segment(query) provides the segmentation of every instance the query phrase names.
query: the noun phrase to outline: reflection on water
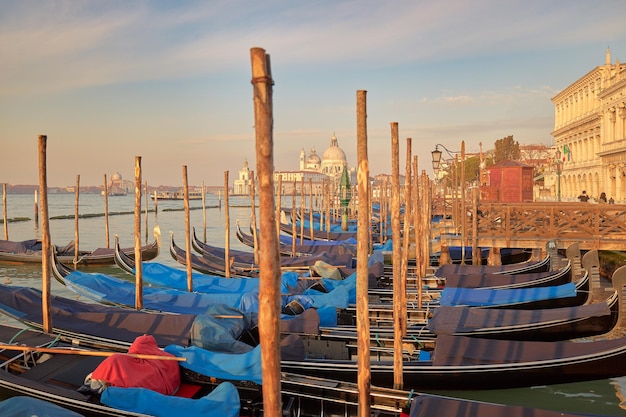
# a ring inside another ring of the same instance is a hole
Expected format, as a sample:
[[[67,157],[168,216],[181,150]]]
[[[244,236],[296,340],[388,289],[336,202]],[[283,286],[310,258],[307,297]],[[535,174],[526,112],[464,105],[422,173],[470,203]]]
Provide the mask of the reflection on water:
[[[625,404],[626,398],[624,394],[626,391],[626,377],[621,377],[619,378],[615,378],[611,379],[611,383],[615,389],[616,395],[619,400],[619,407],[626,410],[626,402]]]

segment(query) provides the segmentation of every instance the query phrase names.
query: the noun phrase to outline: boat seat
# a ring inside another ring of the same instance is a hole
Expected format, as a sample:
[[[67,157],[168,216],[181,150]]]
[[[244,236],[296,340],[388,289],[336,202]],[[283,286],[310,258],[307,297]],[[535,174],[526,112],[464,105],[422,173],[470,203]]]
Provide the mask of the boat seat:
[[[84,383],[85,377],[97,367],[104,359],[104,357],[73,355],[69,354],[59,354],[50,357],[43,362],[36,365],[22,374],[23,377],[30,380],[78,389]],[[42,357],[50,355],[43,355]]]

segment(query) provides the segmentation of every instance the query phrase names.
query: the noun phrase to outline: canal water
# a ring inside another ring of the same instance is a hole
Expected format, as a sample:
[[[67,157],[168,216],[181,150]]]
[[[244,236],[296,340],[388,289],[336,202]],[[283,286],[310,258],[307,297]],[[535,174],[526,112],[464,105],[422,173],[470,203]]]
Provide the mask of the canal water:
[[[544,385],[539,379],[533,387],[514,389],[475,391],[431,391],[435,393],[464,398],[507,404],[528,406],[574,413],[614,416],[626,416],[626,377],[603,380],[555,385]],[[169,201],[159,200],[157,211],[152,200],[148,201],[148,215],[143,199],[141,220],[142,244],[153,241],[152,231],[155,226],[159,226],[162,242],[161,252],[155,261],[183,269],[171,256],[168,249],[170,232],[174,234],[177,244],[184,247],[185,229],[185,215],[182,201]],[[225,246],[226,211],[224,202],[215,195],[208,193],[204,208],[201,200],[190,201],[190,226],[195,227],[198,238],[215,245]],[[80,218],[78,228],[80,247],[84,251],[107,246],[104,211],[104,198],[97,194],[81,194],[79,198],[79,214],[86,217]],[[35,222],[34,196],[8,194],[7,199],[7,219],[30,218],[26,220],[7,222],[9,240],[18,241],[41,237],[41,221]],[[74,212],[75,194],[49,194],[48,201],[52,244],[65,245],[75,238]],[[118,235],[122,247],[134,247],[134,195],[108,197],[109,225],[109,246],[113,248],[113,236]],[[41,265],[14,265],[0,263],[0,284],[40,287]],[[249,226],[251,211],[249,197],[230,197],[229,202],[230,234],[230,247],[234,249],[251,250],[236,239],[235,230],[238,221],[244,229]],[[80,297],[52,279],[52,294],[70,298]],[[124,273],[114,266],[90,270],[123,277]],[[0,323],[17,325],[12,319],[0,315]],[[0,238],[4,238],[4,225],[1,225]],[[4,213],[3,201],[0,201],[0,212]],[[291,202],[282,201],[284,206],[290,206]]]

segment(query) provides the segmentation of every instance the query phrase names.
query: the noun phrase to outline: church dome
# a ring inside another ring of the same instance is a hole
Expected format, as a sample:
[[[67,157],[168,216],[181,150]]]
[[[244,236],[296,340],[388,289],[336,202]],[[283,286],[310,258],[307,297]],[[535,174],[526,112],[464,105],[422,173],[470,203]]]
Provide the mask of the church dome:
[[[338,162],[347,163],[346,154],[338,145],[337,139],[334,134],[331,139],[331,144],[329,148],[327,148],[323,154],[322,160],[325,162],[332,163],[332,162],[336,163]]]
[[[310,154],[307,158],[306,163],[307,161],[307,165],[315,165],[319,166],[320,165],[322,160],[321,159],[316,153],[316,151],[314,147],[313,147]]]
[[[118,171],[111,176],[111,181],[121,181],[122,179],[122,177],[120,173]]]

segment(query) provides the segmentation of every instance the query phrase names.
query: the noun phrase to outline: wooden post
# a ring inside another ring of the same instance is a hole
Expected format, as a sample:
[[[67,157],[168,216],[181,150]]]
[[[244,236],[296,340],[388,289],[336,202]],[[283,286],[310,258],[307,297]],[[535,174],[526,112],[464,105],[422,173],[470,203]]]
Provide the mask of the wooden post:
[[[462,244],[462,248],[461,255],[462,253],[461,263],[465,265],[465,249],[467,245],[466,238],[467,240],[467,215],[466,202],[465,179],[465,143],[466,142],[462,141],[461,146],[461,213],[462,239],[461,237]]]
[[[273,184],[273,145],[272,84],[269,57],[262,48],[252,48],[251,53],[256,139],[256,157],[259,182],[261,229],[261,246],[264,251],[260,261],[259,318],[259,335],[261,347],[263,382],[263,410],[266,417],[282,417],[280,369],[280,342],[279,323],[281,303],[280,292],[280,268],[278,246],[278,236],[275,232],[276,222],[273,200],[274,191]]]
[[[367,135],[366,90],[358,90],[356,95],[357,107],[357,149],[358,169],[357,173],[358,191],[357,249],[356,296],[357,349],[358,373],[357,379],[358,397],[358,417],[371,417],[371,407],[370,332],[368,288],[368,264],[370,232],[370,212],[371,208],[368,197],[370,193],[369,170],[369,164],[367,150]]]
[[[313,229],[314,225],[313,206],[313,186],[312,179],[309,179],[309,195],[310,199],[309,216],[309,228],[310,240],[314,240],[314,233]]]
[[[38,227],[39,223],[39,213],[38,194],[38,190],[35,190],[34,193],[34,216],[36,229]]]
[[[305,211],[304,210],[305,199],[304,188],[304,177],[301,177],[301,181],[300,200],[300,245],[303,245],[304,223],[305,223],[304,219],[304,215]]]
[[[230,228],[229,205],[229,191],[228,187],[229,183],[229,171],[224,171],[224,191],[225,213],[225,246],[224,244],[225,252],[225,278],[231,278],[230,267]]]
[[[281,203],[282,191],[282,174],[279,174],[278,177],[277,198],[276,203],[276,210],[275,215],[276,223],[275,228],[276,226],[276,232],[275,230],[277,241],[279,241],[280,232],[281,212],[281,208],[282,201]],[[258,185],[261,186],[261,184]]]
[[[188,292],[193,292],[193,275],[191,255],[191,250],[192,250],[190,242],[191,238],[190,227],[189,196],[187,166],[183,165],[182,169],[183,179],[183,200],[185,217],[185,238],[186,258],[185,262],[186,268],[187,286]]]
[[[406,144],[405,186],[404,191],[404,222],[402,244],[402,258],[401,277],[400,281],[401,287],[400,293],[401,297],[401,313],[402,317],[407,317],[407,284],[408,262],[410,236],[411,210],[413,206],[411,196],[411,183],[412,169],[411,165],[412,153],[412,139],[407,137]],[[407,333],[406,324],[406,320],[403,320],[402,334],[404,337]]]
[[[334,194],[332,188],[333,184],[330,180],[326,181],[327,186],[326,190],[327,192],[325,196],[326,206],[326,216],[325,223],[327,240],[330,240],[331,216],[331,205],[334,199]]]
[[[49,221],[47,187],[47,173],[46,150],[47,136],[41,134],[38,138],[39,162],[39,189],[41,197],[42,233],[42,319],[43,331],[47,333],[52,333],[52,324],[50,314],[50,294],[51,290],[50,275],[50,260],[51,250]]]
[[[75,243],[74,248],[74,255],[73,264],[75,270],[77,267],[79,252],[79,246],[80,242],[79,237],[79,198],[80,190],[79,192],[80,184],[80,175],[76,175],[75,192],[75,197],[74,220],[75,237],[74,239]]]
[[[149,231],[148,207],[149,197],[148,188],[148,184],[146,180],[144,183],[145,196],[144,201],[145,199],[144,217],[145,225],[145,240],[146,244],[148,243]]]
[[[142,181],[141,160],[141,156],[135,156],[135,167],[134,171],[135,175],[135,192],[134,223],[134,243],[135,265],[135,308],[139,310],[143,309],[143,293],[142,270],[141,237],[141,188]]]
[[[154,193],[154,203],[155,215],[159,214],[158,213],[158,197],[157,190],[155,190]]]
[[[108,175],[104,174],[104,185],[103,189],[104,205],[105,228],[105,247],[109,249],[110,242],[109,219],[108,196],[108,191],[107,176]]]
[[[254,262],[257,266],[259,263],[259,246],[257,230],[256,211],[256,206],[255,199],[256,193],[255,176],[255,172],[251,170],[251,187],[250,191],[251,205],[251,220],[253,240],[254,256]]]
[[[472,191],[472,241],[472,261],[473,265],[480,265],[482,262],[482,251],[478,247],[477,243],[478,235],[477,237],[478,229],[478,224],[477,226],[478,218],[478,212],[477,208],[478,200],[478,188],[473,188]]]
[[[402,317],[402,283],[400,282],[402,278],[401,270],[402,266],[401,255],[402,246],[400,232],[400,197],[399,174],[399,147],[398,122],[391,122],[391,128],[392,150],[392,176],[391,199],[392,237],[393,246],[392,253],[393,280],[393,297],[394,345],[394,389],[403,389],[403,369],[402,356],[403,352],[402,339],[402,330],[407,317]]]
[[[293,182],[292,197],[292,209],[291,213],[292,229],[292,257],[296,257],[296,243],[297,237],[296,202],[296,182],[295,178]]]
[[[7,199],[7,183],[3,183],[3,214],[4,224],[3,222],[4,228],[4,240],[8,240],[8,220]]]
[[[421,235],[421,249],[422,247],[421,256],[422,260],[421,265],[421,273],[423,278],[426,274],[427,269],[430,267],[431,243],[432,205],[432,199],[431,182],[425,170],[422,170],[421,181],[422,196],[421,197],[422,202]],[[417,171],[417,161],[416,163],[416,173]]]
[[[429,259],[424,260],[423,257],[422,245],[423,227],[421,219],[422,206],[420,190],[418,185],[419,181],[418,172],[418,157],[416,154],[413,159],[412,201],[414,202],[413,216],[415,252],[416,266],[415,271],[416,277],[417,299],[419,310],[422,306],[423,295],[422,282],[424,275],[422,270],[422,266],[425,262],[429,262]]]
[[[204,237],[203,242],[207,243],[206,242],[207,224],[206,201],[206,189],[204,181],[202,181],[202,200],[203,220],[203,225]]]

